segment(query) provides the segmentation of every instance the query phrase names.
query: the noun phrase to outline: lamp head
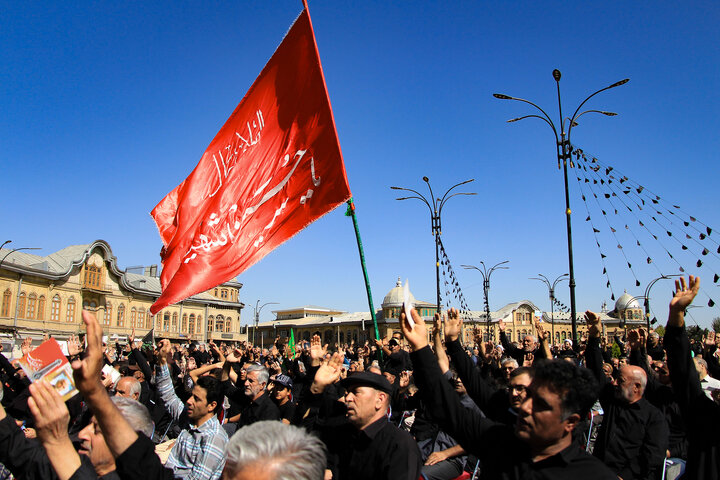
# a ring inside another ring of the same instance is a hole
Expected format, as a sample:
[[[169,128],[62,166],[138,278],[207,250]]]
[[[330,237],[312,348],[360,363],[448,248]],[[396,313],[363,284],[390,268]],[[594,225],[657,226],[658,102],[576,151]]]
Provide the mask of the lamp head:
[[[553,77],[556,80],[554,81],[559,81],[561,78],[561,73],[558,69],[554,69],[552,73]]]
[[[631,79],[627,78],[610,85],[608,88],[612,88],[626,84]]]
[[[503,94],[495,93],[492,95],[496,98],[501,99],[513,99],[513,97]]]

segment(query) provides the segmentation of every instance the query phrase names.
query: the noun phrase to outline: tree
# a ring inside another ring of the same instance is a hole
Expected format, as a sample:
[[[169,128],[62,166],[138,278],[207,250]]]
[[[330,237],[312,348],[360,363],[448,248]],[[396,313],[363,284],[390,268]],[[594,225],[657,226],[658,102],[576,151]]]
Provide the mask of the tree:
[[[720,333],[720,317],[716,317],[712,320],[711,324],[711,328],[717,333]]]
[[[665,327],[661,325],[660,325],[654,329],[657,334],[661,337],[664,337],[665,333]]]

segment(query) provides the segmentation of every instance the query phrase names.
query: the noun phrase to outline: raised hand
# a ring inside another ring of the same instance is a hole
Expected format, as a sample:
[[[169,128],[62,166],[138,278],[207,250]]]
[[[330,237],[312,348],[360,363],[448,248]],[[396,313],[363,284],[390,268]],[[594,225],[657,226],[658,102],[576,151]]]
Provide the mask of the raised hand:
[[[172,349],[172,345],[168,339],[162,339],[159,343],[155,353],[157,363],[160,365],[164,365],[168,363],[167,362],[168,357],[171,353]]]
[[[320,365],[327,352],[327,343],[323,347],[320,336],[315,335],[311,338],[310,347],[310,357],[312,366],[316,366]]]
[[[523,366],[528,367],[532,366],[532,365],[534,361],[534,354],[532,353],[526,353],[524,356],[523,363],[522,367]]]
[[[28,337],[23,340],[21,344],[21,351],[23,356],[27,355],[30,351],[31,347],[31,339]]]
[[[703,342],[705,348],[708,349],[712,349],[712,347],[716,346],[716,334],[714,330],[710,330],[707,336],[708,337],[704,337]]]
[[[448,312],[447,318],[444,318],[444,330],[446,341],[453,341],[457,340],[461,332],[463,322],[456,308],[450,308]]]
[[[535,326],[538,338],[541,342],[547,340],[548,336],[549,333],[545,331],[541,321],[537,320],[535,323]]]
[[[400,315],[400,324],[401,330],[404,336],[408,341],[414,351],[421,349],[428,345],[427,338],[427,331],[424,320],[418,314],[414,308],[411,309],[411,315],[415,325],[411,326],[404,312],[404,307]]]
[[[132,349],[134,345],[135,335],[135,326],[133,326],[132,329],[131,333],[128,337],[128,343]]]
[[[637,329],[632,329],[628,331],[627,340],[630,346],[631,350],[636,350],[640,348],[642,344],[640,333]]]
[[[344,361],[344,355],[335,352],[330,359],[324,360],[317,370],[311,389],[312,393],[317,394],[323,392],[327,386],[331,385],[339,379],[341,374],[341,367]]]
[[[73,374],[76,386],[81,393],[86,397],[93,393],[105,390],[101,380],[101,372],[103,364],[102,337],[102,329],[98,323],[95,315],[87,310],[82,310],[82,318],[87,330],[86,337],[87,346],[85,357],[81,360],[76,360],[72,362]]]
[[[28,406],[35,419],[35,427],[38,436],[43,443],[53,443],[61,439],[68,437],[69,412],[65,404],[55,388],[45,381],[33,382],[29,387],[31,396],[28,400]]]
[[[442,330],[442,319],[440,313],[435,313],[433,322],[433,326],[431,334],[432,334],[433,338],[437,335],[439,335]]]
[[[403,389],[408,387],[410,382],[410,372],[405,370],[405,371],[400,372],[399,381],[399,386],[402,390]]]
[[[67,344],[68,348],[68,352],[71,357],[80,354],[82,351],[82,347],[77,336],[72,334],[68,339]]]
[[[499,320],[498,321],[498,328],[500,332],[504,332],[505,330],[505,324],[503,320],[501,319]]]
[[[675,293],[670,303],[670,311],[680,311],[684,312],[698,293],[700,284],[700,278],[690,275],[687,285],[684,276],[675,281]]]
[[[601,330],[601,323],[599,315],[588,310],[585,312],[585,316],[588,332],[589,337],[596,337],[600,336]]]

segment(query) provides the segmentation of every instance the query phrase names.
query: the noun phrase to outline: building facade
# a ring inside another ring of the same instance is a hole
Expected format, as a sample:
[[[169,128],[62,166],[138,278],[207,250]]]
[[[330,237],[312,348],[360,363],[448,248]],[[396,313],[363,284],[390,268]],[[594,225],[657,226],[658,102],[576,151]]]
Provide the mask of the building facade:
[[[274,321],[258,323],[255,343],[262,346],[270,345],[277,336],[289,338],[291,329],[296,341],[307,340],[314,334],[320,335],[324,343],[330,345],[354,342],[363,344],[375,338],[373,321],[369,312],[349,312],[317,306],[305,306],[290,309],[273,311],[277,317]],[[537,337],[535,318],[540,317],[545,330],[553,336],[555,344],[561,344],[564,340],[572,338],[572,327],[569,313],[559,312],[542,312],[531,300],[522,300],[504,306],[496,311],[490,312],[491,320],[488,324],[485,311],[469,311],[464,316],[462,338],[464,345],[473,343],[476,328],[485,341],[491,340],[499,344],[499,320],[504,322],[506,335],[512,342],[521,342],[526,335]],[[617,330],[644,326],[645,322],[638,301],[626,293],[617,300],[614,311],[607,312],[604,308],[599,312],[605,331],[611,334]],[[376,312],[379,338],[388,340],[394,332],[400,331],[398,318],[403,304],[404,293],[400,278],[395,285],[385,296],[380,308]],[[425,322],[429,341],[437,306],[431,303],[416,300],[411,292],[410,299]],[[586,331],[583,315],[579,313],[577,324],[578,336],[582,336]]]
[[[177,304],[167,307],[151,317],[150,307],[162,292],[156,266],[144,268],[138,273],[120,269],[108,243],[100,239],[90,244],[70,246],[46,256],[39,256],[9,249],[0,249],[0,332],[10,335],[39,339],[48,334],[60,340],[84,331],[80,312],[84,308],[94,311],[105,335],[123,339],[135,329],[137,337],[141,337],[154,327],[156,337],[162,337],[181,342],[192,340],[203,342],[211,340],[234,341],[247,340],[246,327],[241,327],[241,312],[244,304],[238,300],[242,284],[235,281],[227,282],[215,288],[193,296]]]

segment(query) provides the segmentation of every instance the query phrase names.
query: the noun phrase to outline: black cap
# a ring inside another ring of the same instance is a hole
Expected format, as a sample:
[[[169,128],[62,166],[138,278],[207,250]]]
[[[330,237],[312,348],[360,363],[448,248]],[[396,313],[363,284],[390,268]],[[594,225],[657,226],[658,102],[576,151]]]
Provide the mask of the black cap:
[[[356,386],[367,386],[386,393],[392,393],[392,387],[387,379],[383,376],[378,374],[367,372],[355,372],[349,375],[339,383],[348,390]]]
[[[389,340],[388,345],[391,347],[399,345],[399,344],[396,339],[393,338]]]

